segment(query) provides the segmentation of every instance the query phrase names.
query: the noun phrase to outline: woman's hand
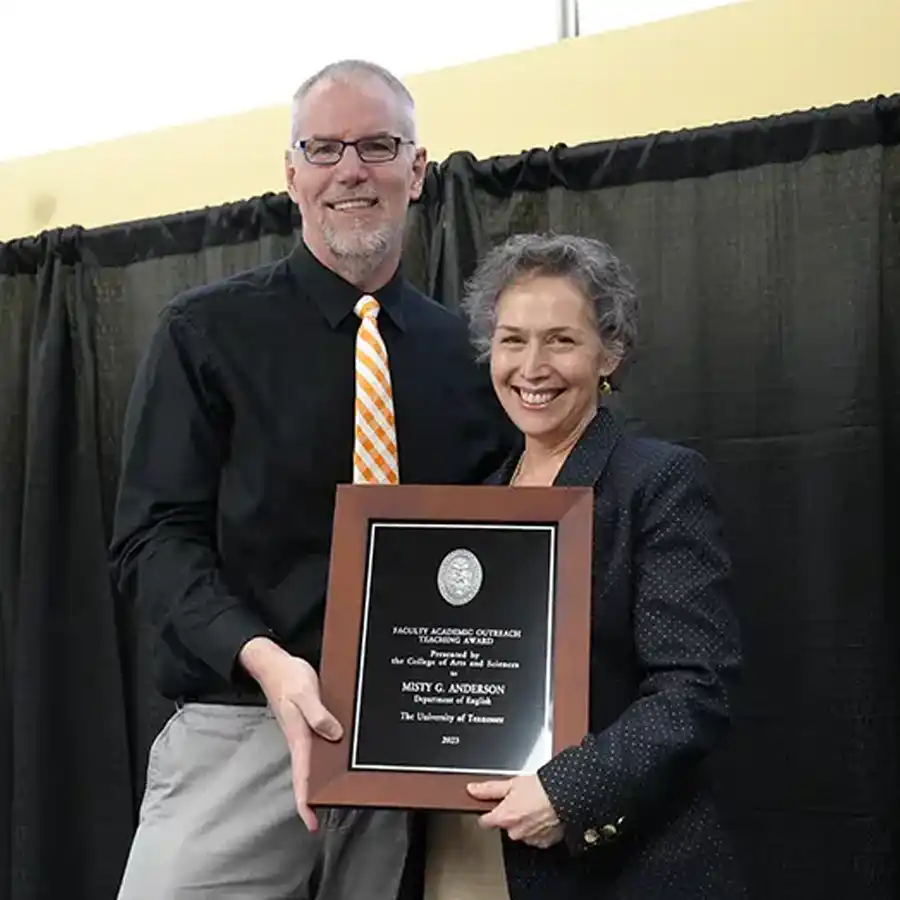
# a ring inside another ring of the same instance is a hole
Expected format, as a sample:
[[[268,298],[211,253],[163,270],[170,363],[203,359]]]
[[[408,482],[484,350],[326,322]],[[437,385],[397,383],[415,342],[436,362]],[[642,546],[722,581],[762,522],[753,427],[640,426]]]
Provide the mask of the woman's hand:
[[[468,785],[468,791],[473,798],[486,801],[499,801],[494,809],[480,817],[479,823],[482,828],[499,828],[506,831],[510,839],[543,849],[549,848],[563,839],[563,826],[556,814],[537,775],[515,777],[504,781],[486,781]]]

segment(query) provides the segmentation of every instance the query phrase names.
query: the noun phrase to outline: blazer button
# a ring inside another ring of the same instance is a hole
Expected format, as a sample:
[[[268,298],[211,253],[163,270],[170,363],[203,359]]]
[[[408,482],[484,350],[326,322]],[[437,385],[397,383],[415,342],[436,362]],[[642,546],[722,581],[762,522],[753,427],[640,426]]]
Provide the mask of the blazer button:
[[[597,831],[593,828],[588,828],[585,832],[583,837],[586,843],[590,845],[597,843],[600,837]]]
[[[607,824],[602,827],[601,832],[604,839],[610,841],[614,839],[618,836],[618,830],[615,824]]]

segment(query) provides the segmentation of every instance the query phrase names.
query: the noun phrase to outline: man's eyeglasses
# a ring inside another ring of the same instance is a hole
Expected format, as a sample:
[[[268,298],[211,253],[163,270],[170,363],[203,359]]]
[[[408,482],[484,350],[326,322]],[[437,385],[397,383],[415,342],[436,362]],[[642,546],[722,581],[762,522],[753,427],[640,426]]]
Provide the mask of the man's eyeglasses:
[[[394,136],[364,137],[354,141],[344,141],[337,139],[325,139],[317,138],[296,141],[293,145],[293,149],[302,151],[307,161],[314,165],[329,166],[337,164],[348,147],[354,147],[361,161],[370,164],[386,163],[396,159],[400,147],[405,144],[414,144],[414,142]]]

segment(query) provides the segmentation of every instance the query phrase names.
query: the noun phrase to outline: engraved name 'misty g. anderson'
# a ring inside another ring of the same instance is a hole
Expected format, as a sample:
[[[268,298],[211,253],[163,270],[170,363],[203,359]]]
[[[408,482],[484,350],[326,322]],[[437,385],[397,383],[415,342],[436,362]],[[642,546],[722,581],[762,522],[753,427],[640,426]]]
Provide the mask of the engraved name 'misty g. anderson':
[[[481,587],[483,579],[483,571],[480,561],[470,550],[461,548],[449,552],[440,564],[437,575],[438,589],[443,599],[450,605],[459,606],[467,604],[474,599]]]
[[[420,681],[404,681],[400,689],[405,693],[438,693],[501,696],[506,693],[506,685],[493,683],[440,682]]]

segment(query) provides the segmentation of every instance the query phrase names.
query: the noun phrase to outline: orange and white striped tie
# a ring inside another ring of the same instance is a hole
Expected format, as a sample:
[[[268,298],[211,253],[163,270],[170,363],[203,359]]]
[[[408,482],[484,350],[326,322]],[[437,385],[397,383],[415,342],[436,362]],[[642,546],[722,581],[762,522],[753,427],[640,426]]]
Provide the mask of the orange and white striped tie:
[[[391,382],[387,351],[378,328],[377,319],[380,308],[378,301],[370,296],[363,296],[357,303],[354,310],[360,320],[356,341],[356,393],[355,412],[354,483],[398,484],[399,480],[399,465]]]

